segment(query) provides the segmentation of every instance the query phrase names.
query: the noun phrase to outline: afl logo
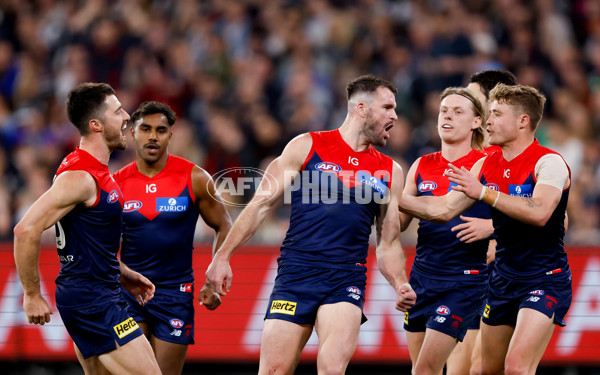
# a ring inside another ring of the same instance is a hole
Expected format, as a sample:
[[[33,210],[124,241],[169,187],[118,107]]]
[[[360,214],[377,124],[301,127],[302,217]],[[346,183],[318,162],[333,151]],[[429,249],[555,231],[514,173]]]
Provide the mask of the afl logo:
[[[117,191],[116,190],[112,190],[109,194],[107,199],[108,203],[113,203],[117,201],[118,201],[119,195]]]
[[[338,165],[333,163],[327,162],[320,162],[315,165],[315,169],[325,172],[329,172],[336,173],[341,171],[343,169]]]
[[[446,306],[442,305],[438,307],[436,311],[439,315],[449,315],[450,313],[450,309]]]
[[[140,201],[134,200],[132,201],[128,201],[124,203],[123,210],[125,212],[129,212],[136,211],[142,207],[142,203]]]
[[[242,207],[255,204],[261,204],[276,197],[280,187],[278,182],[273,175],[257,168],[236,167],[226,169],[215,174],[207,182],[207,190],[212,198],[229,206]],[[248,202],[244,197],[250,197],[254,195],[262,198],[256,202]],[[215,189],[208,185],[213,184],[213,180]]]
[[[358,294],[356,295],[361,295],[362,293],[360,289],[356,287],[353,286],[349,287],[345,290],[351,293]]]
[[[486,183],[486,187],[496,191],[499,191],[499,188],[497,184],[492,183],[488,183],[487,185]]]
[[[425,192],[434,190],[437,188],[437,184],[435,182],[431,181],[424,181],[420,183],[418,188],[419,192]]]
[[[530,292],[529,293],[529,294],[536,295],[543,295],[545,294],[544,290],[534,290]]]
[[[169,322],[172,327],[177,328],[182,328],[184,325],[183,321],[182,321],[178,319],[171,319],[170,322]]]

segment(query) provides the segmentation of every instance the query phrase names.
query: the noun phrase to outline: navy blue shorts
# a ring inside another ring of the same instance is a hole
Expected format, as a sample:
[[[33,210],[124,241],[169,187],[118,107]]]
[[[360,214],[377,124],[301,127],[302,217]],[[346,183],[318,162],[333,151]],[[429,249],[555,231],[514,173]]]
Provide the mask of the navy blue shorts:
[[[318,308],[322,305],[343,302],[347,302],[358,306],[362,311],[365,298],[366,276],[365,271],[351,271],[336,269],[316,268],[291,265],[279,266],[265,319],[280,319],[299,324],[315,324]],[[362,323],[367,320],[363,314]]]
[[[468,326],[467,329],[470,330],[478,330],[480,329],[481,317],[481,313],[480,315],[481,310],[480,309],[476,317],[471,322]]]
[[[482,315],[485,305],[485,297],[482,303],[482,304],[478,311],[478,313],[476,317],[469,325],[467,329],[470,330],[479,330],[480,328],[481,321]],[[485,292],[487,295],[487,280],[486,283],[486,292]]]
[[[491,278],[485,305],[482,316],[482,320],[485,324],[493,326],[504,325],[516,326],[517,315],[520,309],[529,308],[539,311],[550,318],[554,317],[554,323],[562,327],[566,325],[564,318],[571,304],[572,296],[571,277],[558,279],[554,277],[547,277],[525,282],[505,278],[494,272]]]
[[[127,304],[123,301],[116,302],[112,301],[107,301],[107,303],[101,304],[88,308],[77,308],[71,309],[63,307],[58,308],[61,318],[68,332],[85,359],[93,356],[102,354],[116,349],[116,343],[121,346],[144,334],[136,322],[127,311]]]
[[[477,320],[485,297],[486,281],[458,281],[436,280],[430,278],[413,269],[411,273],[409,282],[417,295],[416,303],[405,315],[404,329],[408,332],[423,332],[428,328],[441,332],[462,341],[468,329],[472,329],[472,321]]]
[[[162,288],[157,287],[155,291],[154,297],[143,306],[128,292],[123,288],[122,293],[129,306],[128,309],[132,317],[139,322],[144,322],[148,324],[151,334],[163,341],[185,345],[194,344],[194,295],[193,290],[186,292],[179,292],[177,291],[166,294]]]
[[[468,330],[479,330],[480,328],[482,314],[485,306],[485,299],[482,304],[482,306],[479,312],[478,311],[478,315],[469,325]],[[489,270],[493,270],[494,262],[496,261],[493,261],[487,265],[488,269]],[[487,285],[489,281],[489,277],[491,277],[491,271],[489,273],[488,281],[487,279],[486,282],[486,295],[487,293]]]

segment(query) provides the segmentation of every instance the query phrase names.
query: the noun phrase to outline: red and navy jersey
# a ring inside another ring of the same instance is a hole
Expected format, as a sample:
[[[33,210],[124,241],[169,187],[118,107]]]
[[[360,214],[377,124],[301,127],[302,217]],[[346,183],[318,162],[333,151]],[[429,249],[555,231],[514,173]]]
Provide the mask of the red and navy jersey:
[[[310,133],[313,143],[310,151],[297,177],[291,187],[291,211],[290,226],[281,248],[280,265],[291,264],[327,268],[334,268],[366,271],[365,266],[371,228],[381,203],[389,201],[389,191],[392,181],[393,161],[370,146],[366,151],[356,152],[343,140],[338,130],[329,131]]]
[[[491,210],[497,239],[495,268],[504,277],[512,279],[531,279],[546,275],[559,274],[555,277],[571,277],[566,253],[564,249],[563,242],[565,231],[564,223],[569,191],[569,188],[563,190],[560,201],[545,226],[541,227],[527,224],[512,218],[495,209]],[[501,151],[497,151],[488,156],[483,165],[480,176],[480,181],[487,186],[509,195],[523,197],[531,197],[536,184],[535,171],[536,162],[544,155],[557,153],[540,145],[536,139],[525,151],[509,162],[505,160]]]
[[[180,157],[169,155],[164,169],[152,178],[139,173],[135,161],[114,174],[115,179],[121,188],[125,201],[123,211],[123,240],[121,254],[121,259],[127,266],[149,278],[158,287],[163,287],[167,290],[173,290],[177,293],[181,284],[193,283],[192,257],[194,233],[199,214],[192,188],[191,174],[194,164]]]
[[[105,298],[120,300],[120,286],[118,281],[120,270],[117,254],[120,246],[121,228],[122,196],[107,167],[86,151],[78,148],[64,158],[55,176],[67,171],[82,170],[90,174],[95,180],[97,187],[97,197],[93,206],[89,207],[79,204],[55,224],[57,243],[57,248],[61,266],[56,282],[56,304],[61,307],[85,307],[107,302]]]
[[[463,278],[471,280],[478,279],[483,279],[487,278],[486,256],[489,240],[481,240],[469,244],[462,242],[456,237],[457,232],[451,232],[452,227],[464,223],[461,218],[457,217],[443,224],[437,224],[423,220],[419,222],[416,256],[413,267],[433,278],[453,280]],[[443,174],[447,170],[449,161],[444,158],[441,152],[435,152],[421,157],[415,176],[415,181],[417,188],[417,196],[442,196],[451,191],[451,186],[456,184],[452,183]],[[469,169],[486,154],[473,150],[466,155],[452,162],[455,166]],[[479,202],[461,215],[486,219],[491,219],[490,207],[483,202]]]

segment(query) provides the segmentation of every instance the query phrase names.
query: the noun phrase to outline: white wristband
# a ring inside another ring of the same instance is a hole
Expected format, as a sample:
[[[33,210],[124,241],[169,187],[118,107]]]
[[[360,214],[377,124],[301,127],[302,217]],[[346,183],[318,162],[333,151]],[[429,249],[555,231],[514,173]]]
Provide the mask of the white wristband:
[[[500,194],[500,192],[498,192],[493,204],[492,207],[495,208],[499,198]]]
[[[481,201],[483,198],[485,194],[486,188],[485,184],[483,187],[482,185],[482,189],[480,195],[478,199],[479,200]]]

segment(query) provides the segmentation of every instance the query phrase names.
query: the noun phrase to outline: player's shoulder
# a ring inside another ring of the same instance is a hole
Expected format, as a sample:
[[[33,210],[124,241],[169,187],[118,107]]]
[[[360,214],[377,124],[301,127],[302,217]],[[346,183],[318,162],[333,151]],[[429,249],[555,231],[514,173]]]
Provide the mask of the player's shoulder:
[[[284,150],[284,153],[291,153],[295,154],[304,152],[308,152],[312,147],[314,143],[316,143],[315,133],[311,132],[307,133],[303,133],[295,137],[289,141]]]
[[[175,155],[169,154],[168,160],[167,163],[167,168],[172,171],[185,171],[183,172],[190,170],[196,166],[196,164],[182,157],[177,156]]]
[[[114,173],[113,172],[113,177],[117,182],[122,181],[126,179],[131,177],[137,170],[136,166],[136,162],[135,161],[128,164],[120,169]]]
[[[194,181],[198,181],[205,182],[209,180],[212,180],[212,176],[203,168],[195,164],[190,162],[191,163],[187,166],[190,166],[191,175],[191,179]]]
[[[56,205],[60,206],[65,205],[78,204],[86,202],[91,205],[96,203],[99,197],[98,190],[101,187],[97,178],[86,170],[71,169],[57,175],[53,181],[52,185],[47,193],[52,205]]]
[[[81,187],[85,185],[89,185],[96,186],[96,181],[99,178],[88,170],[84,169],[69,169],[63,171],[59,174],[57,174],[53,182],[53,187],[58,186],[62,184],[71,189],[76,189]]]
[[[533,155],[541,157],[546,155],[553,154],[562,157],[562,155],[556,151],[542,145],[536,140],[526,151]]]
[[[288,145],[293,144],[311,144],[316,140],[321,139],[323,138],[321,133],[324,133],[322,132],[306,132],[308,133],[303,133],[296,136],[288,143]]]
[[[470,168],[475,164],[481,160],[488,157],[488,154],[483,151],[482,151],[474,149],[469,152],[469,153],[459,160],[459,163],[454,165],[459,165],[469,168]]]
[[[537,164],[542,158],[546,159],[548,155],[549,156],[559,159],[563,159],[561,155],[557,152],[551,149],[540,144],[536,138],[533,143],[523,151],[519,158],[520,163],[524,165],[530,165],[533,163]]]
[[[423,155],[416,160],[415,163],[419,168],[421,168],[442,163],[443,159],[441,151],[437,151],[439,152],[435,152]],[[443,163],[446,164],[446,162]]]
[[[402,166],[395,160],[391,158],[389,158],[391,161],[391,168],[393,173],[395,174],[400,173],[403,177],[404,172]]]
[[[80,169],[90,163],[85,158],[86,155],[78,148],[64,157],[58,169],[59,172],[75,169],[75,168]]]
[[[85,171],[91,174],[95,175],[109,170],[107,166],[101,163],[95,157],[83,150],[78,148],[65,157],[58,168],[56,174],[59,175],[67,171]]]
[[[435,152],[423,155],[419,158],[423,161],[438,161],[442,159],[442,152],[440,151],[436,151],[438,152]]]
[[[327,130],[319,131],[304,133],[305,134],[309,134],[312,139],[325,140],[330,140],[335,139],[339,137],[339,132],[338,128],[333,130]]]
[[[310,132],[302,134],[302,140],[307,144],[313,148],[321,149],[324,148],[338,147],[338,145],[343,141],[338,128],[333,130],[329,130]]]

